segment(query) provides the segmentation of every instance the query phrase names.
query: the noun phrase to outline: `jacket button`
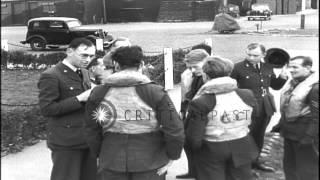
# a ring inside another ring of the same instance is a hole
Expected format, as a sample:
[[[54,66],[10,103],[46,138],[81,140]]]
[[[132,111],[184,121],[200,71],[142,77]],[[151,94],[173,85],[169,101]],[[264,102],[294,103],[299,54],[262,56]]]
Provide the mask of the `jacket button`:
[[[68,125],[65,127],[69,128],[72,126]]]
[[[263,79],[261,79],[261,82],[263,82]]]
[[[70,86],[70,90],[73,90],[75,88],[71,87]]]

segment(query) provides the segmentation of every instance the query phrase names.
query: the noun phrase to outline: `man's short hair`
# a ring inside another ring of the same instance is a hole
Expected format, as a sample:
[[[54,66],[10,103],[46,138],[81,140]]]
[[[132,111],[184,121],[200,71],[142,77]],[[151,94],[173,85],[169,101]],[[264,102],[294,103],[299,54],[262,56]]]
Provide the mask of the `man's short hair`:
[[[132,46],[128,46],[120,47],[113,52],[111,56],[112,60],[113,60],[116,62],[118,62],[121,68],[132,67],[139,67],[142,61],[143,55],[142,48],[139,46],[136,45]]]
[[[266,51],[266,49],[264,45],[257,43],[252,43],[248,45],[247,48],[248,50],[252,50],[258,48],[259,47],[262,53],[265,53]]]
[[[76,49],[81,45],[83,44],[84,45],[88,47],[94,46],[94,44],[89,40],[85,38],[76,38],[72,40],[69,45],[69,48]]]
[[[203,49],[204,50],[210,55],[212,50],[211,46],[208,45],[204,43],[200,43],[202,44],[198,44],[192,47],[191,50],[199,49]]]
[[[302,64],[301,65],[305,67],[308,66],[312,66],[313,65],[313,61],[312,61],[311,57],[307,56],[296,56],[290,59],[290,61],[293,61],[298,59],[302,59]]]
[[[202,62],[205,58],[209,56],[209,55],[205,50],[201,49],[194,49],[196,50],[192,50],[187,54],[185,56],[184,62],[187,63],[195,63]]]
[[[212,79],[220,77],[229,76],[231,73],[233,69],[234,65],[232,61],[218,56],[214,56],[212,57],[208,57],[204,60],[206,61],[202,68],[204,73],[205,73]]]

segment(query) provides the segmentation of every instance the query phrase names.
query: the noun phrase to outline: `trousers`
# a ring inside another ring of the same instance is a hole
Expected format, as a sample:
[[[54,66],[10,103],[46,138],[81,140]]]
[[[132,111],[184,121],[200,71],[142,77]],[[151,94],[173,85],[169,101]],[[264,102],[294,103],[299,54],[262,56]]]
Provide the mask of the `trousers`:
[[[94,180],[96,179],[97,171],[97,163],[96,158],[93,157],[90,153],[89,149],[79,149],[75,150],[52,150],[51,157],[52,155],[53,168],[52,166],[51,176],[50,180]]]
[[[160,176],[157,174],[157,170],[146,171],[142,172],[118,172],[110,170],[104,169],[100,171],[98,177],[99,175],[99,180],[165,180],[166,173]]]
[[[319,178],[319,158],[311,144],[301,144],[297,141],[292,140],[285,138],[284,141],[284,153],[283,164],[284,172],[286,180],[318,180]]]

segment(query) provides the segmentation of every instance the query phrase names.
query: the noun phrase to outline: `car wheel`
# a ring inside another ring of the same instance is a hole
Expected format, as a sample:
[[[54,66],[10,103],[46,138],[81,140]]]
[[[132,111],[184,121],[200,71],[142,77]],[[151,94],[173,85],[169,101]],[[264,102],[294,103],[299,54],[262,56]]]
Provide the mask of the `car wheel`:
[[[43,39],[39,38],[35,38],[31,40],[30,45],[32,49],[32,50],[37,51],[44,50],[46,46],[46,43]]]
[[[248,21],[252,20],[250,19],[252,18],[248,17]]]

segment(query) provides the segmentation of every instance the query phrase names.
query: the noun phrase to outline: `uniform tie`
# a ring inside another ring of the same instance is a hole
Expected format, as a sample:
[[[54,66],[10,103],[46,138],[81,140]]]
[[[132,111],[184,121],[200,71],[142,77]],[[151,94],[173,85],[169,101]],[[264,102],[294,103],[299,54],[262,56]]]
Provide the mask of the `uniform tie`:
[[[77,69],[76,72],[82,80],[83,76],[81,70],[82,69]]]
[[[260,70],[258,62],[255,66],[255,67],[259,72]]]

